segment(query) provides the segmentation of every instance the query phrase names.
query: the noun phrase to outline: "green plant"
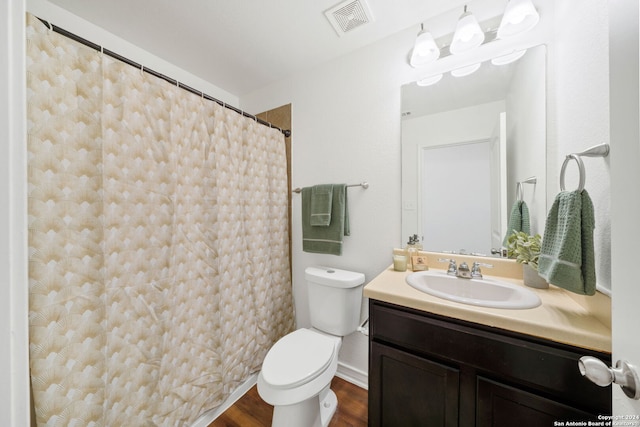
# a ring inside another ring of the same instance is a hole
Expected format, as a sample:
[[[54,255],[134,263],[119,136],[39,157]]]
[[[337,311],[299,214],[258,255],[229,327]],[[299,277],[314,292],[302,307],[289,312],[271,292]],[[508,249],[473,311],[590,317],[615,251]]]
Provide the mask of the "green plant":
[[[541,249],[541,236],[538,234],[532,236],[523,232],[516,232],[508,237],[508,250],[507,254],[509,258],[515,258],[516,262],[529,265],[536,270],[538,270],[538,261]]]

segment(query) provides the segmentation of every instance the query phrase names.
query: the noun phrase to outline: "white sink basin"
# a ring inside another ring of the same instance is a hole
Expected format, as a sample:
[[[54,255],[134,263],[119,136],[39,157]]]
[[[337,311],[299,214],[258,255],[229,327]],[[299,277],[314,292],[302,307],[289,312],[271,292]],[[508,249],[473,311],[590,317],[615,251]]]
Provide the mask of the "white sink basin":
[[[541,301],[537,294],[530,290],[513,284],[492,279],[465,279],[448,275],[444,272],[434,271],[422,271],[408,275],[406,280],[409,285],[418,290],[437,297],[461,303],[485,307],[509,309],[527,309],[539,306]]]

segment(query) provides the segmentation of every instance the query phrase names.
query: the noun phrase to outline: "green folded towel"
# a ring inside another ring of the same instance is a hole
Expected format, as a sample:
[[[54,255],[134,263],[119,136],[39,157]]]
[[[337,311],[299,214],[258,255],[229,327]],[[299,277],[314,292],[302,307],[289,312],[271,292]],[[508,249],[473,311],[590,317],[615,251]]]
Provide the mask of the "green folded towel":
[[[333,184],[325,184],[313,186],[311,191],[310,220],[310,225],[315,226],[329,226],[331,221],[331,214],[333,194]]]
[[[348,210],[346,184],[333,184],[331,211],[331,221],[329,225],[325,227],[312,226],[310,219],[312,192],[312,187],[306,187],[302,189],[302,220],[303,242],[303,251],[314,253],[321,253],[337,255],[341,255],[342,251],[343,237],[350,235],[350,228]]]
[[[508,246],[508,238],[513,234],[519,232],[525,232],[526,234],[530,234],[530,219],[528,207],[525,202],[521,200],[517,200],[512,206],[508,222],[507,232],[503,241],[503,246]]]
[[[586,190],[569,192],[565,191],[559,193],[548,214],[541,250],[538,273],[550,283],[578,294],[587,295],[594,295],[596,290],[595,257],[594,253],[593,232],[595,225],[595,221],[593,204]]]

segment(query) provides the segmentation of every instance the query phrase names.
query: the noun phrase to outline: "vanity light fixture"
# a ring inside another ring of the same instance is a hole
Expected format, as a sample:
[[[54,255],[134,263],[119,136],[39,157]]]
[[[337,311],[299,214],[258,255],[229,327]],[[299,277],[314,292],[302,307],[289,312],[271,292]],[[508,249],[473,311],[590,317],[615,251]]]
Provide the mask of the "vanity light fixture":
[[[504,65],[509,64],[516,61],[522,57],[527,52],[526,48],[521,50],[515,50],[507,54],[491,59],[491,63],[494,65]]]
[[[497,32],[497,37],[501,39],[513,36],[530,30],[536,26],[539,20],[539,15],[531,0],[509,0],[507,5]]]
[[[463,53],[478,47],[484,42],[485,35],[473,13],[467,11],[467,7],[465,4],[464,8],[464,12],[459,18],[450,48],[450,52],[453,54],[458,54]]]
[[[438,59],[440,55],[440,50],[437,45],[432,34],[428,31],[423,30],[425,25],[421,24],[421,30],[418,34],[415,42],[410,61],[410,65],[415,68],[421,66]]]
[[[473,73],[479,69],[481,65],[481,63],[478,63],[452,70],[451,75],[455,77],[462,77],[467,76]]]
[[[416,81],[416,84],[423,87],[432,85],[438,82],[443,78],[443,74],[438,74],[436,75],[430,76]]]

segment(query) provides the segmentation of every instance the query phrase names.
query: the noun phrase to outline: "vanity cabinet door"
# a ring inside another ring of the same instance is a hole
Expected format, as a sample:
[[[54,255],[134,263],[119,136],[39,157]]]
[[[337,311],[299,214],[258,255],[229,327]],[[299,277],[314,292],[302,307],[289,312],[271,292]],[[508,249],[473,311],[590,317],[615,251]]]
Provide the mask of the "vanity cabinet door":
[[[482,377],[478,377],[477,384],[476,419],[476,427],[510,427],[516,425],[520,427],[532,427],[562,425],[566,425],[566,421],[580,421],[597,420],[593,415],[550,399],[493,381]]]
[[[432,426],[453,427],[458,425],[459,393],[460,373],[456,368],[437,363],[388,346],[373,342],[371,346],[371,369],[369,397],[369,426]]]
[[[581,355],[588,354],[611,363],[609,355],[571,347],[485,326],[448,318],[373,300],[370,302],[369,426],[427,426],[496,427],[511,426],[526,427],[553,426],[555,421],[584,420],[597,420],[597,415],[611,415],[611,389],[597,386],[582,377],[578,371],[577,362]]]

